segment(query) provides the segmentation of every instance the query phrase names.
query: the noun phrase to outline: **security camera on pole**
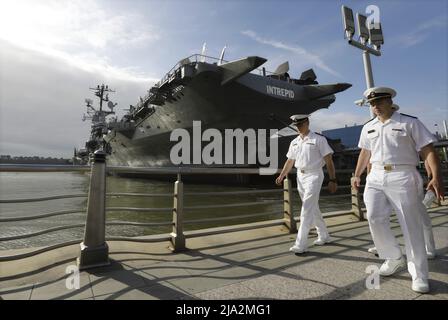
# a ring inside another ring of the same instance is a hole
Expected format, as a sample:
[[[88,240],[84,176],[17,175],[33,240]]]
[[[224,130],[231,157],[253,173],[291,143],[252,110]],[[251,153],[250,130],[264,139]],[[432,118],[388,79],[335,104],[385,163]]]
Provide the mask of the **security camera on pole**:
[[[366,83],[367,89],[374,87],[374,83],[370,58],[370,53],[376,56],[381,56],[380,47],[384,42],[381,25],[379,21],[379,9],[375,6],[370,6],[366,9],[372,8],[373,14],[367,18],[366,16],[356,13],[359,41],[354,40],[353,38],[355,31],[355,23],[352,9],[342,5],[342,14],[345,33],[345,38],[347,38],[349,44],[362,50],[363,50],[363,58]],[[365,99],[355,101],[355,104],[362,106],[366,103]],[[370,115],[373,119],[373,111],[370,109]],[[371,18],[373,15],[373,24]]]

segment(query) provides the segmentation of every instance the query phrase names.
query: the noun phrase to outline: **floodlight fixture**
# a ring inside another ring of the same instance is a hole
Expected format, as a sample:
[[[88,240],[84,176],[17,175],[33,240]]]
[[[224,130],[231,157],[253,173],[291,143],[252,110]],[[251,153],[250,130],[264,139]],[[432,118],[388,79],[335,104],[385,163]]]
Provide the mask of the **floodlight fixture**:
[[[361,14],[357,13],[356,15],[357,21],[358,35],[359,33],[360,40],[362,44],[366,44],[369,38],[369,30],[366,24],[367,18],[367,17]]]
[[[384,38],[383,36],[381,23],[378,23],[376,27],[374,26],[376,25],[370,25],[368,31],[369,29],[369,43],[374,46],[376,50],[379,50],[382,44],[384,44]]]
[[[345,6],[342,6],[341,10],[342,12],[343,22],[345,33],[347,38],[350,39],[352,38],[355,32],[355,25],[354,20],[353,13],[352,9]]]

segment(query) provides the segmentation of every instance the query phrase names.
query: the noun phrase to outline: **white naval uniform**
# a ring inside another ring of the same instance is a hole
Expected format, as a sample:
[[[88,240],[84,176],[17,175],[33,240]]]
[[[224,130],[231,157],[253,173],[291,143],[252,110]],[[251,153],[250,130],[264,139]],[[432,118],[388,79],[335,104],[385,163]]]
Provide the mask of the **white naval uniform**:
[[[426,250],[427,254],[435,254],[435,242],[432,227],[432,222],[430,217],[429,214],[425,208],[425,211],[421,217],[423,226],[423,230],[425,245]],[[391,206],[387,206],[387,210],[389,210],[389,212],[393,212],[393,207]]]
[[[287,156],[288,159],[295,160],[295,166],[297,169],[297,182],[298,190],[302,203],[300,225],[296,241],[295,246],[301,249],[307,249],[307,238],[311,227],[316,226],[319,239],[327,239],[329,235],[318,204],[319,196],[320,191],[324,177],[322,169],[325,163],[323,159],[326,155],[334,153],[329,145],[325,137],[310,131],[307,136],[302,139],[300,135],[293,140],[290,144]]]
[[[422,217],[426,212],[423,203],[423,180],[416,168],[419,162],[418,152],[425,146],[436,141],[434,137],[419,120],[413,117],[394,112],[389,120],[383,123],[376,118],[365,124],[362,130],[358,147],[371,151],[370,161],[372,168],[367,178],[364,194],[364,200],[367,210],[367,215],[372,236],[380,258],[385,259],[399,259],[402,255],[400,248],[390,228],[390,207],[394,209],[400,224],[405,242],[408,269],[413,279],[417,278],[428,279],[428,269],[422,223]]]

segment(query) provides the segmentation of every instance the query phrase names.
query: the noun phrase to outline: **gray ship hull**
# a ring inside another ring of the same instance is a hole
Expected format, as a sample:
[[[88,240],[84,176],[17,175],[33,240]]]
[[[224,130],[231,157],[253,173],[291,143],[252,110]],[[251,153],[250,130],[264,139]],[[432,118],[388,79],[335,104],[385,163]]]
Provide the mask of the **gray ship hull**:
[[[170,135],[173,130],[179,128],[187,129],[191,133],[193,121],[201,121],[202,130],[213,128],[220,130],[229,129],[280,129],[289,123],[289,117],[293,114],[309,114],[317,110],[328,107],[336,100],[333,93],[345,90],[351,85],[345,84],[336,84],[328,88],[328,94],[310,100],[310,94],[314,94],[321,86],[301,86],[295,83],[270,77],[247,73],[230,82],[223,85],[223,76],[217,65],[199,62],[196,66],[195,75],[187,79],[182,79],[173,86],[175,92],[169,99],[165,99],[161,105],[153,107],[152,112],[143,118],[136,120],[131,129],[127,128],[113,127],[105,138],[112,149],[108,159],[109,165],[132,166],[174,166],[170,159],[170,150],[178,142],[170,140]],[[283,144],[289,144],[292,137],[280,139],[279,152],[284,152]],[[268,94],[269,88],[278,88],[285,89],[277,94]],[[285,153],[281,153],[280,158],[282,163]],[[239,166],[246,166],[251,165],[247,163]],[[310,87],[314,91],[306,91]]]

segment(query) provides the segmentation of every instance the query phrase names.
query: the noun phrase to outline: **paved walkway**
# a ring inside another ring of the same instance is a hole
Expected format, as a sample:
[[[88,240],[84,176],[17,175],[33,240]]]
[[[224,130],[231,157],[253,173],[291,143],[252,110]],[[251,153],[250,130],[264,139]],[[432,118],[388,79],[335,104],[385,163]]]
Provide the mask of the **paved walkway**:
[[[438,255],[436,259],[429,262],[431,294],[422,295],[412,291],[410,275],[405,271],[390,278],[381,278],[380,290],[366,289],[366,266],[381,264],[380,260],[366,251],[372,244],[367,222],[358,222],[355,217],[350,215],[325,219],[335,242],[324,246],[311,246],[309,252],[300,256],[287,252],[296,236],[288,234],[286,228],[279,226],[197,238],[187,239],[188,251],[172,255],[168,248],[169,242],[157,243],[109,242],[111,266],[80,272],[80,289],[66,289],[66,267],[75,264],[74,258],[79,250],[79,246],[71,246],[15,262],[0,262],[0,296],[4,299],[186,299],[423,299],[448,299],[448,211],[446,207],[442,211],[431,212]],[[402,244],[401,230],[394,218],[391,224]],[[310,244],[317,237],[313,234],[310,237]]]

